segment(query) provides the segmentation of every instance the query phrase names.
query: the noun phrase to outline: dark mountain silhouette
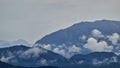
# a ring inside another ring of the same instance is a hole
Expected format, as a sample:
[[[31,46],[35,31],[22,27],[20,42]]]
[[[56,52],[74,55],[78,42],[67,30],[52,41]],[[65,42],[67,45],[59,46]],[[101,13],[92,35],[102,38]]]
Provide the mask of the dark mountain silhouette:
[[[47,66],[35,67],[28,67],[16,66],[11,65],[7,63],[3,62],[0,61],[0,67],[3,68],[57,68],[59,67],[51,66]]]
[[[69,59],[71,60],[71,61],[75,63],[80,63],[80,61],[82,65],[82,63],[85,64],[94,64],[94,63],[99,65],[100,64],[106,64],[114,62],[118,62],[119,64],[119,60],[118,57],[120,57],[115,54],[111,52],[92,52],[94,53],[90,53],[85,55],[77,54],[79,55],[75,55]]]
[[[30,67],[35,67],[44,66],[48,65],[46,66],[53,65],[55,66],[65,64],[69,62],[67,59],[60,55],[45,49],[40,47],[30,47],[32,48],[28,47],[22,45],[20,46],[16,46],[5,48],[1,48],[0,51],[0,55],[1,61],[9,63],[13,65],[21,66]]]
[[[29,47],[22,45],[17,45],[15,46],[3,48],[0,48],[0,58],[5,57],[7,57],[19,55],[20,51],[22,53],[23,52],[30,48],[31,47]]]

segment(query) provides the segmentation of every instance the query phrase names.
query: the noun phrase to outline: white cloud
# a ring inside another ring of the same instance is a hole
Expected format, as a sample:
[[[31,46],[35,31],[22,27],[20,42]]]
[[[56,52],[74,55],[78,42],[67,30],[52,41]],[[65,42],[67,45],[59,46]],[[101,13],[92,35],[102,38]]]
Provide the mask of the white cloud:
[[[53,47],[49,44],[45,45],[40,46],[46,49],[51,50],[52,48]]]
[[[8,63],[11,58],[13,58],[13,56],[6,57],[2,56],[0,59],[0,61]]]
[[[72,45],[74,46],[69,47],[69,51],[67,52],[72,53],[76,52],[74,53],[79,52],[80,52],[81,48],[76,46],[77,45]]]
[[[95,37],[104,37],[104,36],[101,31],[97,30],[99,29],[95,29],[93,30],[92,31],[92,35]]]
[[[60,45],[62,46],[59,45],[59,46],[53,49],[53,52],[57,53],[64,56],[64,57],[69,58],[72,56],[77,53],[80,53],[81,49],[82,48],[75,46],[77,45],[68,46],[64,46]]]
[[[37,47],[34,47],[24,52],[21,56],[21,57],[25,58],[38,57],[39,57],[39,54],[46,53],[47,51],[41,48]]]
[[[54,47],[53,52],[60,54],[64,56],[66,55],[66,53],[64,49],[55,48]]]
[[[97,42],[98,41],[94,38],[90,38],[86,41],[88,42],[83,46],[86,48],[94,52],[97,52],[95,51],[100,52],[104,51],[107,52],[111,52],[113,48],[113,46],[108,46],[107,42],[103,41]]]
[[[64,44],[62,45],[58,45],[46,44],[41,45],[43,44],[37,44],[34,46],[39,46],[46,49],[59,54],[65,56],[66,56],[67,51],[65,50],[68,50],[68,46],[67,48]]]
[[[107,36],[109,41],[113,42],[112,43],[112,44],[116,45],[118,41],[120,38],[120,37],[118,33],[114,33],[110,36]]]

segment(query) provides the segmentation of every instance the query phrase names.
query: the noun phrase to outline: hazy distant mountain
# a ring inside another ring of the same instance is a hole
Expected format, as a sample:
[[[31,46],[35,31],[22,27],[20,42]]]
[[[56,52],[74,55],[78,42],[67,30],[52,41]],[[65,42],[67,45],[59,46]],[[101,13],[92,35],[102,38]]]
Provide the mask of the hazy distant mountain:
[[[17,39],[19,40],[11,41],[11,42],[3,40],[0,40],[0,48],[10,47],[13,46],[20,45],[24,45],[30,47],[33,45],[31,44],[30,44],[26,41],[21,39]]]
[[[97,20],[99,21],[89,22],[81,22],[73,25],[65,29],[60,30],[50,34],[35,42],[37,43],[34,44],[40,44],[37,46],[41,46],[45,48],[53,51],[57,48],[59,54],[61,54],[65,56],[63,52],[73,55],[74,54],[84,54],[92,52],[113,52],[117,54],[119,54],[120,52],[120,25],[120,21],[104,20]],[[74,45],[73,51],[71,52],[70,50],[73,46]],[[75,51],[75,49],[76,48],[79,50]],[[49,48],[48,46],[49,44]],[[61,52],[62,50],[62,54]]]
[[[0,48],[9,47],[11,46],[9,42],[8,41],[0,40]]]

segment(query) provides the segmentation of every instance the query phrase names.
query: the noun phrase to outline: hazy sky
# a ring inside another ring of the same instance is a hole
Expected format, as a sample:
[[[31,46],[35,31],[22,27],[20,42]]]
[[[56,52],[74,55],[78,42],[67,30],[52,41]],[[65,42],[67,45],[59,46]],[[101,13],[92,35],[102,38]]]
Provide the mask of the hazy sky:
[[[120,20],[120,0],[0,0],[0,40],[6,40],[11,41],[19,39],[24,39],[30,42],[30,43],[34,43],[37,40],[50,33],[60,29],[65,28],[75,23],[82,21],[90,21],[104,19]]]

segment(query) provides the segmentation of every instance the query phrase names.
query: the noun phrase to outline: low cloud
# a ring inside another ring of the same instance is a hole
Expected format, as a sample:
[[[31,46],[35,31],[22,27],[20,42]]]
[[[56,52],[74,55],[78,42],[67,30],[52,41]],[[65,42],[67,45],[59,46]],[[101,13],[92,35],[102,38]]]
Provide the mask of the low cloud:
[[[45,45],[40,46],[46,49],[51,50],[52,50],[52,46],[49,44]]]
[[[119,39],[120,41],[120,37],[118,33],[114,33],[110,36],[107,36],[108,40],[112,42],[112,44],[116,45],[118,42]]]
[[[2,56],[0,59],[0,61],[8,63],[11,58],[13,58],[13,56],[6,57]]]
[[[64,49],[55,48],[54,47],[53,52],[60,54],[64,56],[66,55],[66,53]]]
[[[101,37],[105,37],[104,36],[101,31],[97,30],[99,29],[96,29],[92,30],[92,33],[93,37],[99,37],[97,38]]]
[[[68,51],[69,53],[73,53],[80,52],[81,48],[76,46],[77,45],[74,45],[68,48],[70,49]]]
[[[49,45],[39,45],[42,47],[51,51],[59,54],[67,58],[69,58],[75,54],[78,53],[80,53],[81,49],[81,48],[75,45],[68,46],[64,44],[60,45],[53,45],[47,44]]]
[[[102,51],[107,52],[111,52],[113,48],[113,46],[108,46],[107,42],[103,41],[97,42],[97,40],[96,39],[91,37],[91,38],[88,39],[86,45],[85,43],[84,48],[86,48],[92,51],[93,52],[104,52]]]
[[[38,47],[34,47],[24,52],[24,53],[20,56],[24,58],[28,58],[35,57],[33,58],[39,57],[40,54],[44,53],[48,52],[47,51],[41,48]]]
[[[66,58],[70,58],[72,56],[77,53],[80,53],[81,49],[82,48],[75,46],[77,45],[73,45],[68,47],[66,46],[67,47],[62,46],[54,48],[53,51],[54,52],[62,55],[66,57]]]

